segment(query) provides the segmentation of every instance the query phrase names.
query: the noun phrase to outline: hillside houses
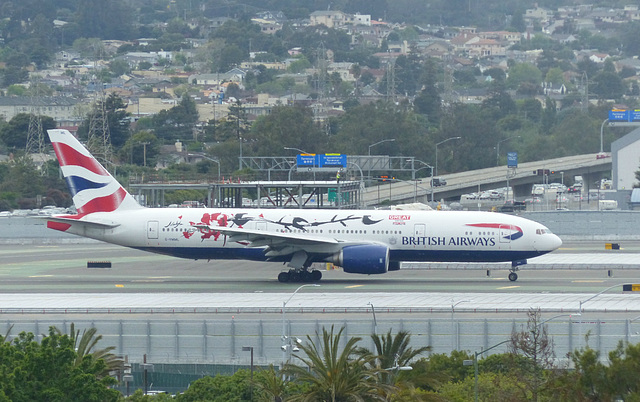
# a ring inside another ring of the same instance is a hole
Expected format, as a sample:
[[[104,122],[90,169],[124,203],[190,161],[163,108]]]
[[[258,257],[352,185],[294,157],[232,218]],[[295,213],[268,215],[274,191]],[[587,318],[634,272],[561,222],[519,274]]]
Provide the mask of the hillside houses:
[[[184,39],[185,49],[144,51],[145,47],[156,43],[156,38],[141,38],[133,42],[104,41],[104,45],[114,56],[119,45],[136,46],[135,51],[125,52],[108,60],[83,61],[79,54],[71,49],[58,52],[52,70],[36,72],[42,83],[54,88],[58,97],[50,98],[52,116],[61,124],[67,125],[76,118],[67,108],[74,108],[77,103],[88,103],[102,90],[119,94],[136,112],[136,116],[148,116],[175,105],[176,96],[174,89],[188,85],[191,95],[198,98],[198,104],[220,104],[228,101],[220,96],[232,82],[244,90],[247,73],[259,74],[259,70],[269,69],[272,77],[294,83],[297,89],[308,87],[320,74],[337,75],[344,82],[355,85],[356,79],[353,73],[354,62],[334,60],[332,51],[326,49],[326,70],[319,69],[317,65],[295,74],[288,70],[290,64],[310,51],[301,47],[293,47],[288,50],[289,58],[266,62],[260,61],[259,55],[268,53],[265,49],[252,50],[250,56],[225,72],[211,73],[211,63],[202,60],[202,50],[212,32],[223,29],[228,18],[215,18],[188,21],[190,27],[199,32],[200,37]],[[535,35],[543,35],[564,45],[580,40],[578,35],[554,33],[569,22],[578,28],[592,29],[597,26],[640,20],[640,11],[638,5],[628,5],[620,9],[600,8],[591,5],[572,5],[553,10],[537,6],[525,11],[523,17],[528,27],[525,32],[494,30],[481,31],[475,27],[410,27],[415,33],[408,39],[400,34],[409,26],[371,19],[371,15],[357,13],[352,14],[336,10],[311,11],[307,19],[288,21],[283,13],[278,11],[260,11],[251,18],[264,34],[272,35],[288,23],[288,29],[323,26],[343,31],[350,37],[349,45],[353,48],[379,48],[383,50],[373,55],[379,61],[379,68],[372,69],[360,65],[360,69],[376,80],[365,89],[370,99],[382,98],[386,70],[400,57],[416,52],[420,57],[437,59],[446,63],[452,70],[471,69],[482,64],[483,69],[498,68],[508,72],[507,61],[535,63],[542,53],[541,49],[513,50],[513,46],[530,39]],[[112,78],[109,83],[102,83],[94,77],[114,60],[124,60],[133,71],[125,76]],[[29,110],[29,103],[19,98],[1,99],[5,102],[0,107],[0,115],[9,120],[19,110]],[[575,61],[585,58],[599,64],[616,55],[590,50],[574,51]],[[565,96],[572,86],[561,83],[544,84],[538,93],[559,96]],[[169,69],[165,67],[173,61],[178,53],[191,61],[188,72],[183,71],[183,66],[175,64]],[[479,91],[460,94],[459,101],[475,103],[482,98]],[[628,59],[623,63],[616,63],[617,68],[632,68],[639,71],[634,59]],[[263,95],[270,99],[282,98],[268,94],[248,94],[250,100]],[[297,94],[295,102],[301,102],[308,94]],[[214,108],[203,105],[203,113],[208,115]],[[341,109],[335,105],[345,100],[335,99],[333,109]],[[257,116],[264,112],[256,109],[265,105],[255,105]],[[637,77],[627,77],[630,86]],[[478,76],[479,86],[486,86]],[[293,101],[280,99],[288,105]],[[138,68],[146,64],[145,70]],[[360,96],[365,88],[360,88]]]

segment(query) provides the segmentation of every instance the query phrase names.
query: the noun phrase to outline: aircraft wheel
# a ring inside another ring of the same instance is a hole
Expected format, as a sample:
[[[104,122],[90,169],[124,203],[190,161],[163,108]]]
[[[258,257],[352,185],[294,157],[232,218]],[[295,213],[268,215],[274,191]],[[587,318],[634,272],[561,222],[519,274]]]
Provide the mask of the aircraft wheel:
[[[322,272],[318,270],[315,270],[311,272],[311,281],[313,282],[317,282],[321,280],[322,278]]]
[[[278,281],[282,283],[284,283],[289,282],[290,278],[290,276],[288,272],[280,272],[278,276]]]
[[[289,280],[294,283],[301,282],[301,278],[302,279],[300,274],[294,270],[290,270],[292,271],[289,271]]]
[[[298,273],[299,279],[299,281],[304,283],[312,281],[311,280],[311,275],[309,271],[303,270]]]
[[[509,273],[508,277],[510,281],[515,282],[517,280],[518,276],[515,272],[510,272],[512,273]]]

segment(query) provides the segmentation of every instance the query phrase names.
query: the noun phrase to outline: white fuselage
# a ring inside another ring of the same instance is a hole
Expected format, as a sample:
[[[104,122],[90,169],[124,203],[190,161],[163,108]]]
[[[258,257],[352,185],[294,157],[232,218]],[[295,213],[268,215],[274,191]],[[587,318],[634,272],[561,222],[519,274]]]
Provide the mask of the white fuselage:
[[[116,244],[179,257],[197,259],[233,259],[266,260],[261,247],[250,247],[244,242],[229,241],[228,236],[216,231],[215,227],[271,233],[295,235],[296,239],[325,238],[347,243],[370,242],[388,245],[390,261],[445,261],[478,262],[518,261],[544,254],[557,249],[563,242],[541,224],[517,216],[488,212],[364,210],[240,209],[166,208],[162,209],[144,209],[93,213],[81,219],[112,223],[113,228],[87,227],[71,225],[66,232],[97,239]]]

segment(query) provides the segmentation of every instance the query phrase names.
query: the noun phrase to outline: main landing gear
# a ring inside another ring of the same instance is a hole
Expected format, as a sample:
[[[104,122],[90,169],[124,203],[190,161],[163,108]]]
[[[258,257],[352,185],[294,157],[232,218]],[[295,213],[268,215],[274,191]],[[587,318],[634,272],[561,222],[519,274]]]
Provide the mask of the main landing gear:
[[[292,282],[295,283],[307,283],[320,281],[322,277],[321,271],[315,270],[310,270],[312,260],[306,252],[302,250],[299,250],[294,253],[287,265],[291,268],[288,272],[286,271],[281,272],[278,276],[278,281],[282,283]]]
[[[278,276],[278,281],[282,283],[292,282],[295,283],[306,283],[317,282],[321,280],[322,276],[322,272],[317,270],[309,271],[305,269],[290,269],[288,272],[286,271],[281,272]]]

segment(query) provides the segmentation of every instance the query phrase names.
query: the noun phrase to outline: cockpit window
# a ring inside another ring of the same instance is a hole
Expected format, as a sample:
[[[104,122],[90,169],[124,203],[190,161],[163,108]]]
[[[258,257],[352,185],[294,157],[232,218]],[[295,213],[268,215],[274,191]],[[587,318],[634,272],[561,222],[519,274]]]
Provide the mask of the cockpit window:
[[[551,234],[551,231],[549,229],[545,228],[539,228],[541,229],[536,229],[536,234],[538,235]]]

